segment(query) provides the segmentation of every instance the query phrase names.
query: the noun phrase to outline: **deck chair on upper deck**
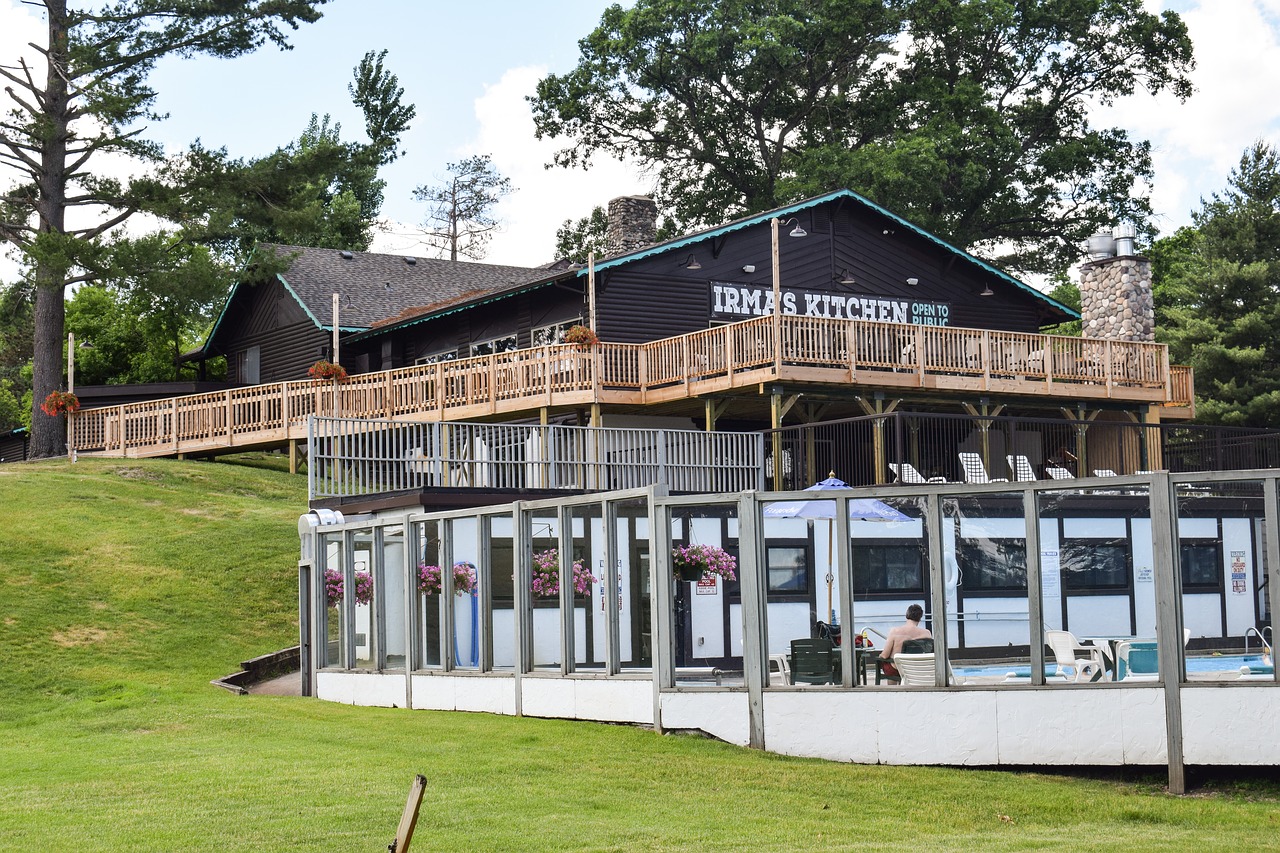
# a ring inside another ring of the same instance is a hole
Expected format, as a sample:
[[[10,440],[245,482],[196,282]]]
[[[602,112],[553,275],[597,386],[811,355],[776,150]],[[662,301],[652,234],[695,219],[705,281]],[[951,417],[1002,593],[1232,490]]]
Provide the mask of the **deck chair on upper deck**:
[[[1067,480],[1076,478],[1071,472],[1065,468],[1052,465],[1047,465],[1045,470],[1051,479],[1058,480]]]
[[[899,463],[888,463],[888,466],[896,478],[896,482],[911,484],[946,483],[946,478],[937,476],[925,478],[912,464],[905,462]]]
[[[1096,477],[1113,477],[1118,476],[1114,470],[1102,468],[1103,469],[1094,469],[1092,474]]]
[[[961,452],[958,454],[964,473],[966,483],[981,484],[997,482],[1008,482],[1007,478],[990,478],[981,457],[978,453],[970,452]]]
[[[1025,455],[1007,455],[1006,459],[1010,469],[1013,474],[1016,481],[1021,482],[1032,482],[1038,479],[1029,461]]]

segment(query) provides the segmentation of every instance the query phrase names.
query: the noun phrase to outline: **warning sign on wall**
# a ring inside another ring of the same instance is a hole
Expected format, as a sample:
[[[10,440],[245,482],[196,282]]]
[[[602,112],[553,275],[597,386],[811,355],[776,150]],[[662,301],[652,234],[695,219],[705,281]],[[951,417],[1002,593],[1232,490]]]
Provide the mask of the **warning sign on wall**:
[[[696,595],[713,595],[717,594],[717,576],[713,575],[703,575],[696,584]]]
[[[1245,594],[1247,590],[1245,551],[1230,551],[1231,560],[1230,571],[1232,592],[1236,594]]]

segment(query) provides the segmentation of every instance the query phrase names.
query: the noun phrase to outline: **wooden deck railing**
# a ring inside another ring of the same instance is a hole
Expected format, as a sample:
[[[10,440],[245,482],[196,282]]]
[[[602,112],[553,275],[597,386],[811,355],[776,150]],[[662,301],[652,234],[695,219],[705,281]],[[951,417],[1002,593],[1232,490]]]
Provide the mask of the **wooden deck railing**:
[[[571,345],[549,346],[352,376],[343,384],[311,381],[277,383],[120,406],[82,410],[72,416],[70,445],[76,452],[121,455],[163,455],[207,452],[234,446],[267,445],[305,437],[306,418],[312,414],[420,420],[457,420],[532,411],[540,407],[604,402],[637,405],[681,399],[769,381],[857,384],[896,388],[918,387],[1082,399],[1113,399],[1189,407],[1193,399],[1191,368],[1170,366],[1165,345],[1009,332],[788,316],[782,318],[780,358],[774,351],[773,317],[764,317],[643,344],[601,343],[586,351]]]

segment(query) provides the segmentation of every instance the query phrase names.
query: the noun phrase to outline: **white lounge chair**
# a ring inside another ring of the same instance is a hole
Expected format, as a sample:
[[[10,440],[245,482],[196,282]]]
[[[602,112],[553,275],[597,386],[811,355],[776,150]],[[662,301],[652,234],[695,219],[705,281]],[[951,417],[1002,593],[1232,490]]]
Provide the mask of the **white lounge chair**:
[[[997,482],[1008,482],[1007,478],[990,478],[980,455],[972,452],[960,452],[958,455],[962,465],[966,483],[981,484]]]
[[[1067,469],[1060,467],[1051,465],[1047,465],[1045,469],[1050,478],[1056,480],[1067,480],[1074,479],[1074,475]]]
[[[1010,469],[1013,474],[1016,481],[1023,482],[1030,482],[1038,479],[1029,461],[1025,455],[1007,455],[1006,459]]]
[[[901,462],[903,463],[888,463],[888,466],[895,476],[897,482],[912,484],[941,483],[947,483],[946,478],[937,476],[925,478],[911,463]]]
[[[1074,674],[1075,682],[1100,680],[1105,678],[1107,673],[1102,648],[1095,646],[1083,646],[1070,631],[1046,630],[1045,638],[1055,657],[1057,667],[1056,674],[1065,674],[1065,670],[1070,669]]]
[[[1094,469],[1093,473],[1095,477],[1113,477],[1118,476],[1114,470],[1102,468],[1103,469]]]

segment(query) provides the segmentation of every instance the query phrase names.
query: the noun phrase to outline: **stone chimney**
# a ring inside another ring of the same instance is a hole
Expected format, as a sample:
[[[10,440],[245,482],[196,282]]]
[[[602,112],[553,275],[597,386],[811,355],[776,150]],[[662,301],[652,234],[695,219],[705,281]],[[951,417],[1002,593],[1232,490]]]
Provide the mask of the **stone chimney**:
[[[647,196],[625,196],[610,200],[607,215],[608,220],[605,243],[605,257],[611,257],[628,253],[654,244],[656,240],[657,207],[655,202]]]
[[[1082,336],[1141,342],[1154,342],[1154,306],[1151,265],[1147,258],[1134,254],[1132,226],[1120,226],[1111,240],[1105,235],[1094,235],[1089,242],[1092,259],[1081,267],[1080,292],[1081,298]]]

